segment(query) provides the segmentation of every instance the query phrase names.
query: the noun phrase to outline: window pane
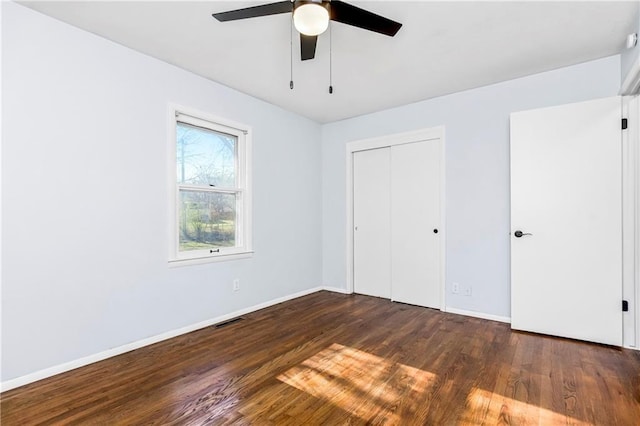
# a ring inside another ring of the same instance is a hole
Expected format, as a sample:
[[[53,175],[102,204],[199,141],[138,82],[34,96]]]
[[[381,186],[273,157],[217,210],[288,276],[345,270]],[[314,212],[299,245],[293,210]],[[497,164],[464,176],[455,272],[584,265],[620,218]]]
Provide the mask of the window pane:
[[[177,164],[177,182],[187,184],[202,185],[232,188],[236,186],[236,160],[237,138],[234,136],[178,122],[176,127],[177,137],[177,150],[176,154]]]
[[[199,250],[235,246],[236,234],[236,194],[210,192],[180,191],[179,242],[179,251]]]

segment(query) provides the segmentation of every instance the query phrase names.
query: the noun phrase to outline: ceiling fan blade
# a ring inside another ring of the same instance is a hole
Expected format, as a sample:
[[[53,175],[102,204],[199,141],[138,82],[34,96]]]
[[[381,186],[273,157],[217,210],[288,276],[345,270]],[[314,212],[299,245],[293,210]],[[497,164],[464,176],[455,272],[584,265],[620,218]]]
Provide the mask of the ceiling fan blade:
[[[308,36],[301,33],[300,36],[301,56],[301,60],[306,60],[313,59],[315,56],[316,47],[317,43],[317,36]]]
[[[293,3],[288,0],[240,9],[212,14],[212,16],[221,22],[237,20],[256,17],[278,14],[285,13],[293,11]]]
[[[402,26],[402,24],[381,16],[338,0],[331,0],[330,7],[331,20],[387,35],[394,36]]]

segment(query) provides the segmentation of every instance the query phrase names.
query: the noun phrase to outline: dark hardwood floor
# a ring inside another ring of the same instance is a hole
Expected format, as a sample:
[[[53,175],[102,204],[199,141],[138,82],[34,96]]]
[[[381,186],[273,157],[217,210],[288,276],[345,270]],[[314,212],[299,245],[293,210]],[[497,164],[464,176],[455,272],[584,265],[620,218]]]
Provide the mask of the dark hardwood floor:
[[[364,296],[320,292],[247,315],[243,319],[220,328],[213,326],[6,392],[1,395],[1,425],[66,424],[132,425],[207,424],[297,425],[392,424],[406,425],[547,424],[640,425],[640,352],[512,331],[507,324],[460,316]]]

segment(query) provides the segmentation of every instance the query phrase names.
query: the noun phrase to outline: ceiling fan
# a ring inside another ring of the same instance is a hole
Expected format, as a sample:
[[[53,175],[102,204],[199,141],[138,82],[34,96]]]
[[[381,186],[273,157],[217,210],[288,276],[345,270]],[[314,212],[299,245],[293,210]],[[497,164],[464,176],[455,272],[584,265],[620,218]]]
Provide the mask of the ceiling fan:
[[[316,50],[317,37],[326,30],[331,20],[390,36],[394,36],[401,28],[402,24],[344,2],[337,0],[287,0],[279,2],[217,13],[211,15],[221,22],[292,12],[295,27],[300,32],[301,60],[314,59]]]

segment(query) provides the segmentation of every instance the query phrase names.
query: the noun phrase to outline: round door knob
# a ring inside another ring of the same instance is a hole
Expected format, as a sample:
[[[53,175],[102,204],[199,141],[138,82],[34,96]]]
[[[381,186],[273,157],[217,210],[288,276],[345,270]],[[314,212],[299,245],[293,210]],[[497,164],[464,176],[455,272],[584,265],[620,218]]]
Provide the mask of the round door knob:
[[[516,230],[514,233],[514,236],[518,238],[522,238],[520,237],[527,235],[533,235],[530,233],[524,233],[520,230]]]
[[[436,234],[439,232],[438,229],[434,229],[433,232]]]

